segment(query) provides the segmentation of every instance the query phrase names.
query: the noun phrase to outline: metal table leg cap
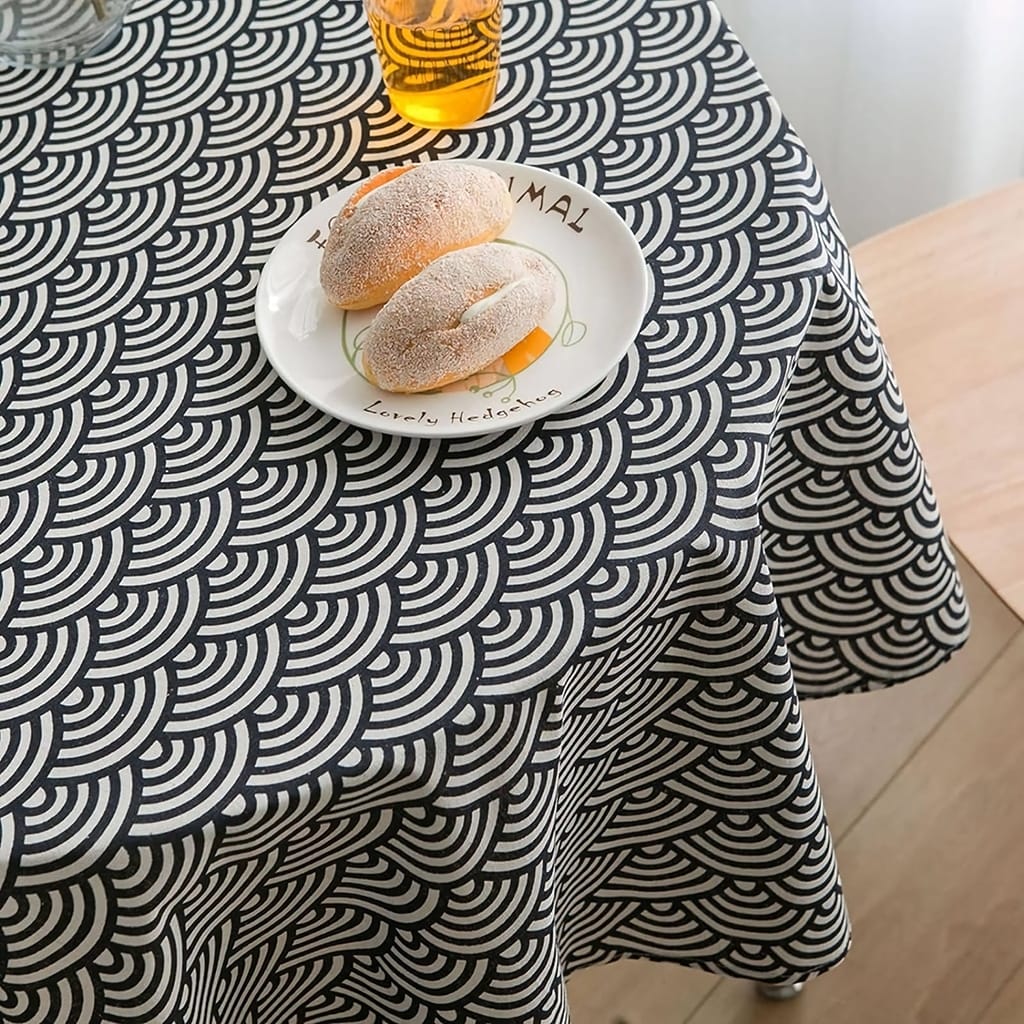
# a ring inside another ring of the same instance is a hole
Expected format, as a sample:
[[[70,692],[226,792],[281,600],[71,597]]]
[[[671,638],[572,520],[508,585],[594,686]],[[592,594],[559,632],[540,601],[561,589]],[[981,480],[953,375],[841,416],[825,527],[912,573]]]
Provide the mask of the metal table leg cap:
[[[757,988],[758,994],[763,998],[775,1001],[786,1001],[797,997],[802,991],[804,987],[804,982],[789,984],[780,984],[758,983]]]

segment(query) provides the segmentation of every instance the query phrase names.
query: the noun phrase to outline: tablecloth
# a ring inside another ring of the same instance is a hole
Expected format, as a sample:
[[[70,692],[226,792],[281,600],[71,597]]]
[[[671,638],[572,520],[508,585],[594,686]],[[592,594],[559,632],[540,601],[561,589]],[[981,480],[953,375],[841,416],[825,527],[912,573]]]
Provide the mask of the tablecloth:
[[[751,980],[803,980],[841,960],[850,926],[797,700],[889,685],[932,669],[965,640],[968,610],[890,366],[813,163],[713,4],[680,0],[510,0],[499,103],[482,123],[460,133],[426,133],[389,112],[359,3],[333,0],[141,0],[114,47],[75,68],[0,72],[2,502],[0,506],[0,1018],[7,1024],[300,1024],[565,1023],[564,977],[575,968],[634,955],[669,960]],[[252,321],[258,271],[289,223],[341,186],[398,161],[462,156],[507,158],[554,170],[604,196],[637,235],[649,262],[653,300],[637,344],[605,380],[574,406],[509,432],[453,441],[403,439],[349,427],[316,411],[283,385],[262,356]]]

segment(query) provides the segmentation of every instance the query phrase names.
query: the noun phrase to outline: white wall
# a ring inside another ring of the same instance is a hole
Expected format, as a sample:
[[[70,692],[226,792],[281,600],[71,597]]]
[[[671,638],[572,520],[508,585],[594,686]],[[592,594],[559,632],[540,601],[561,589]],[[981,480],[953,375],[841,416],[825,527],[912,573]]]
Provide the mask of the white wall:
[[[755,61],[816,160],[850,243],[919,214],[1024,175],[1024,0],[718,0],[723,13]]]

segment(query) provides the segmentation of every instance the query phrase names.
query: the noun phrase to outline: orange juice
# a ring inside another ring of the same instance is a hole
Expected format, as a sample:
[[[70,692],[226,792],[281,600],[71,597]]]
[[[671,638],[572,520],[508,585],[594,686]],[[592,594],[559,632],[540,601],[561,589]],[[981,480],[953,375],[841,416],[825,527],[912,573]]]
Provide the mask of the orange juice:
[[[366,6],[388,93],[395,110],[412,123],[431,128],[463,127],[483,116],[494,102],[499,67],[502,0],[366,0]]]

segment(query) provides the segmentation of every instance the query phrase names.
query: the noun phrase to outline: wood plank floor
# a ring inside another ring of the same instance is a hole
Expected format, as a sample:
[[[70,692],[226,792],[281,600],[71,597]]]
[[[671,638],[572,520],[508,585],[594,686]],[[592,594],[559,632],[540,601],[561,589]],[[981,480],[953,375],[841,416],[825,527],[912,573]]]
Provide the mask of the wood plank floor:
[[[677,967],[632,961],[581,971],[569,982],[573,1024],[1024,1024],[1024,628],[968,565],[960,563],[972,608],[974,634],[965,649],[932,676],[888,691],[805,703],[804,711],[854,923],[854,949],[843,966],[815,981],[791,1004],[768,1004],[755,998],[752,986]]]
[[[1013,976],[999,992],[984,1014],[979,1020],[978,1024],[1019,1024],[1024,1017],[1024,959]]]

